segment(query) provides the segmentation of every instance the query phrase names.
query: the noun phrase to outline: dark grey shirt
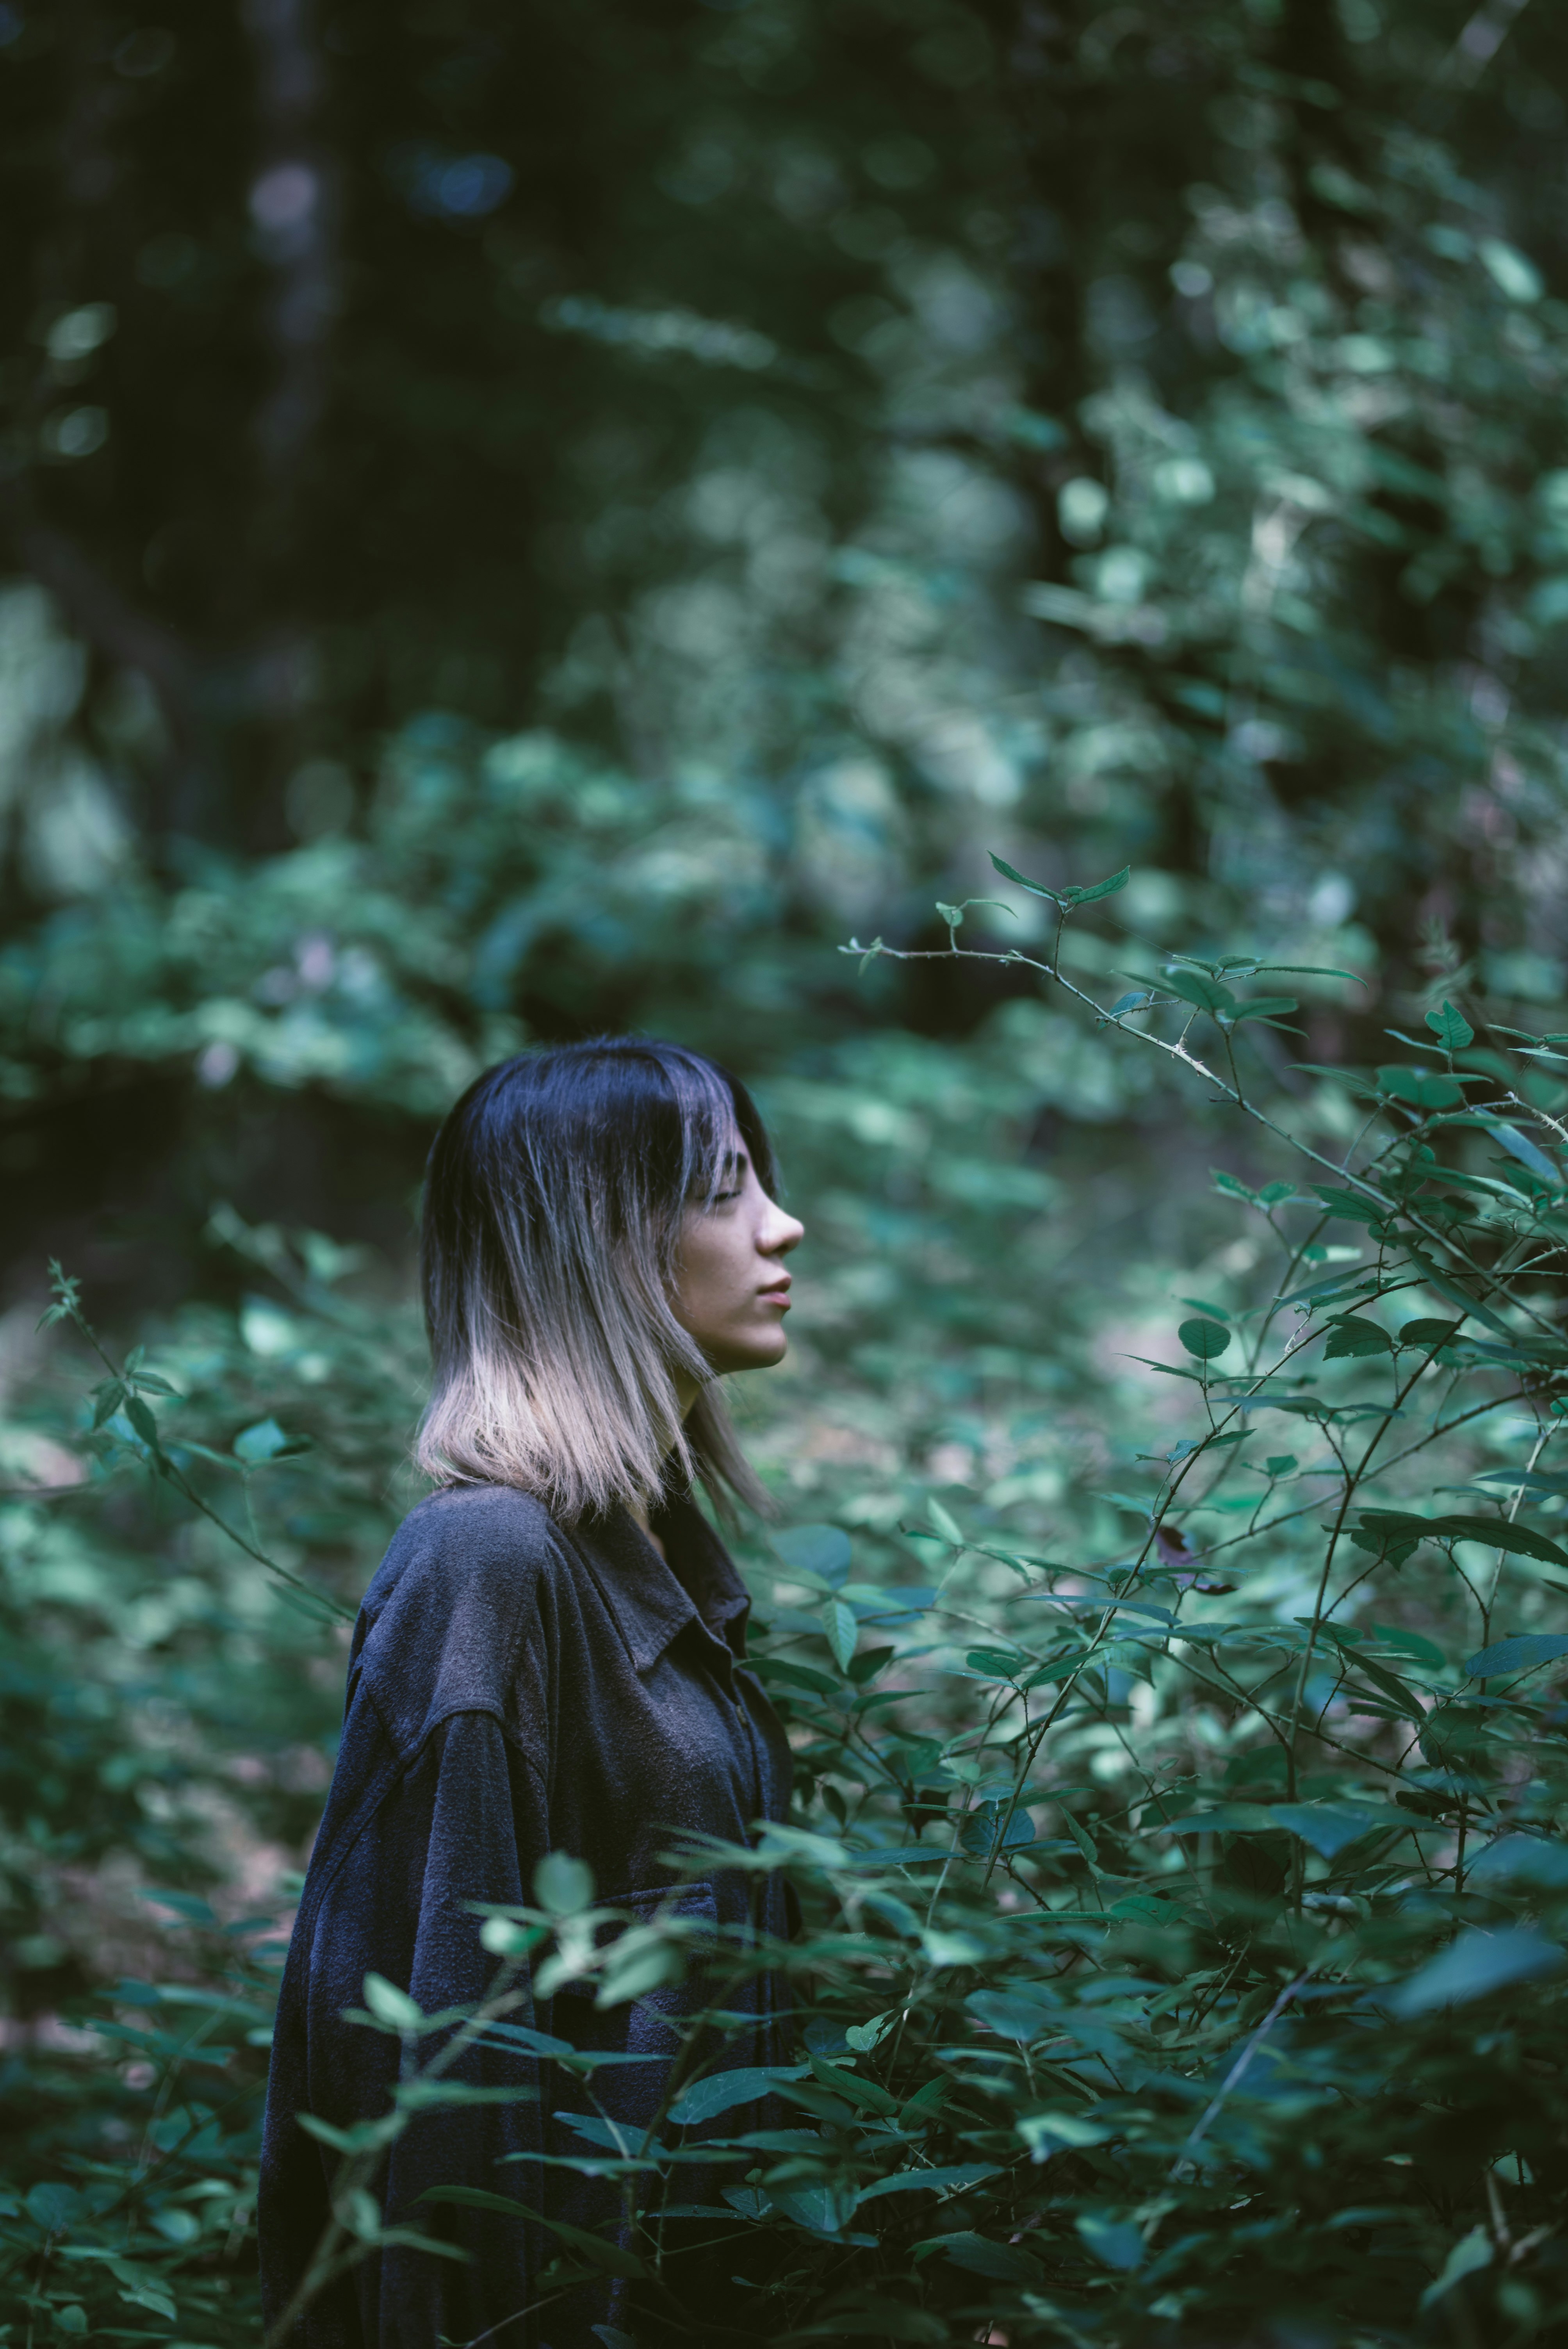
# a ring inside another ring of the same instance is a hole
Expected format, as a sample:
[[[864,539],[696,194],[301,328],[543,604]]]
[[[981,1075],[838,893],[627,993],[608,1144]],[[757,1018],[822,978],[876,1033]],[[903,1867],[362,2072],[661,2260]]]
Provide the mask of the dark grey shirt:
[[[480,2000],[497,1973],[471,1904],[529,1901],[537,1862],[552,1849],[586,1860],[603,1901],[637,1908],[675,1879],[665,1856],[682,1831],[746,1843],[755,1821],[785,1816],[791,1763],[782,1726],[742,1659],[748,1598],[726,1551],[689,1497],[674,1500],[655,1523],[668,1563],[624,1513],[565,1530],[531,1497],[487,1485],[440,1491],[410,1513],[365,1596],[353,1642],[342,1747],[289,1948],[270,2075],[259,2212],[263,2304],[276,2323],[327,2220],[335,2155],[297,2127],[301,2109],[339,2127],[386,2113],[399,2062],[397,2040],[342,2021],[372,1970],[409,1992],[427,2013]],[[562,2245],[531,2220],[419,2201],[428,2185],[473,2185],[610,2236],[621,2222],[618,2188],[513,2155],[590,2153],[557,2113],[587,2108],[582,2085],[552,2064],[480,2047],[452,2075],[475,2085],[524,2085],[528,2099],[422,2112],[392,2147],[379,2182],[387,2222],[444,2237],[472,2254],[465,2263],[407,2249],[384,2249],[310,2304],[289,2337],[311,2349],[425,2349],[495,2333],[495,2349],[598,2349],[593,2329],[621,2313],[614,2287],[584,2286],[532,2315],[541,2269]],[[678,2016],[707,1998],[690,1982],[604,2012],[567,1992],[520,2018],[573,2044],[674,2056]],[[721,1924],[785,1937],[784,1892],[775,1878],[718,1870],[682,1897]],[[776,1977],[765,1974],[726,1994],[725,2004],[755,2015],[723,2060],[738,2065],[782,2060]],[[615,2116],[635,2121],[656,2107],[666,2066],[657,2063],[601,2070],[593,2092]],[[712,2176],[687,2169],[682,2196],[713,2197]],[[726,2117],[725,2134],[753,2123],[744,2109]]]

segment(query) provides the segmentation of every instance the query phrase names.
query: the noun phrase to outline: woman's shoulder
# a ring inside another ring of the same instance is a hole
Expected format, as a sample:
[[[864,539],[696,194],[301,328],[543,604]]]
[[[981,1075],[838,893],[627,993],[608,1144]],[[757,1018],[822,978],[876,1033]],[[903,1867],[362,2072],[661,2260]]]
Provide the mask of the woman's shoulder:
[[[438,1682],[449,1703],[500,1703],[521,1648],[540,1619],[542,1586],[570,1566],[561,1529],[537,1497],[500,1485],[453,1485],[430,1495],[405,1518],[362,1599],[355,1654],[384,1692],[389,1682],[426,1690]]]
[[[374,1618],[397,1592],[418,1586],[421,1599],[428,1604],[443,1586],[457,1595],[472,1594],[494,1582],[511,1588],[557,1567],[564,1556],[563,1535],[543,1504],[532,1495],[501,1485],[452,1485],[430,1494],[405,1516],[364,1597],[363,1609]]]

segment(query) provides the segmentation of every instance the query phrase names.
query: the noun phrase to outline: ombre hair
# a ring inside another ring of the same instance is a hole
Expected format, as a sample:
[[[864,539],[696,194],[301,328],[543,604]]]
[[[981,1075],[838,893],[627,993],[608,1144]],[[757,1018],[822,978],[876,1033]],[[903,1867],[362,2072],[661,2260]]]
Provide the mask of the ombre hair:
[[[764,1510],[769,1498],[739,1451],[713,1369],[671,1310],[683,1216],[724,1188],[741,1149],[771,1195],[777,1183],[770,1144],[755,1107],[741,1083],[704,1056],[661,1040],[614,1037],[524,1052],[485,1072],[450,1110],[434,1143],[427,1169],[421,1240],[424,1303],[435,1375],[417,1447],[419,1466],[442,1483],[503,1483],[534,1494],[564,1523],[629,1502],[653,1507],[667,1489],[699,1475],[726,1515],[730,1493]],[[683,1424],[676,1376],[684,1371],[701,1390]]]

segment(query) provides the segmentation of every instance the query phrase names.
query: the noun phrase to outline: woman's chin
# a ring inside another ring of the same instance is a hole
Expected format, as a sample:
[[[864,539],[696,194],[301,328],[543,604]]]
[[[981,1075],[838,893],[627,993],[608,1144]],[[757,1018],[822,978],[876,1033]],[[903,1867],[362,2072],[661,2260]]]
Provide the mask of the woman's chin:
[[[789,1350],[788,1337],[782,1328],[756,1333],[709,1350],[709,1359],[721,1376],[773,1367],[784,1361]]]

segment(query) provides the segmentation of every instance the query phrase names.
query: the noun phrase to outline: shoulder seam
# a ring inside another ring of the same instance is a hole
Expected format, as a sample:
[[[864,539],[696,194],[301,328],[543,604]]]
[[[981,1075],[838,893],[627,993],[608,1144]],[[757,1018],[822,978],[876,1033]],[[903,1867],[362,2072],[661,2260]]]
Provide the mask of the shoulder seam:
[[[418,1742],[407,1745],[397,1735],[395,1723],[389,1721],[378,1700],[374,1680],[367,1675],[363,1683],[366,1694],[397,1757],[398,1773],[407,1770],[422,1753],[435,1732],[451,1720],[471,1714],[494,1720],[508,1747],[528,1764],[542,1788],[547,1788],[546,1770],[529,1747],[513,1733],[501,1706],[486,1702],[456,1702],[422,1722]]]

